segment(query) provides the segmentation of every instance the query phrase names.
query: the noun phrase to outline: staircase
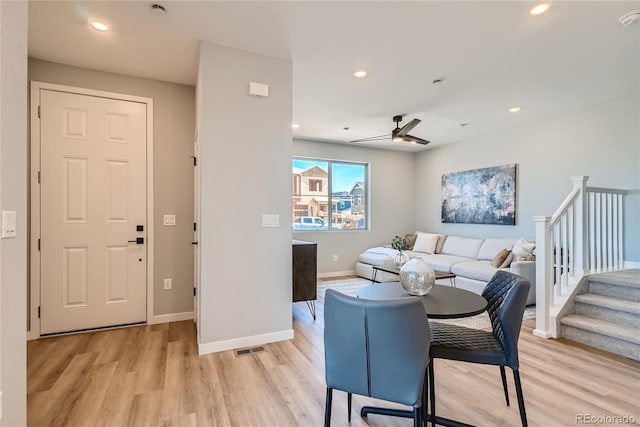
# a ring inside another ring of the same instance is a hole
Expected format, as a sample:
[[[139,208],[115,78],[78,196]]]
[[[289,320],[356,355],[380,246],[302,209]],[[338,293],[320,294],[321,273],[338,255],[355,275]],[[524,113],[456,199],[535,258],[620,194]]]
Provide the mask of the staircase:
[[[560,336],[640,361],[640,269],[633,269],[613,272],[589,275],[578,285],[573,303],[567,306],[560,316]]]

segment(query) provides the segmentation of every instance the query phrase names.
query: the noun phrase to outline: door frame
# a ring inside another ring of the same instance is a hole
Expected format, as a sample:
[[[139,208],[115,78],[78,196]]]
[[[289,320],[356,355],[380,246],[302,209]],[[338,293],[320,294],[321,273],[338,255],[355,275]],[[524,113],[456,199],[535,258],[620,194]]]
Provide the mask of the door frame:
[[[153,177],[153,99],[143,97],[35,81],[30,81],[30,157],[29,184],[30,198],[29,261],[29,321],[27,335],[28,340],[39,338],[41,329],[38,308],[41,304],[40,297],[41,285],[40,281],[41,265],[41,253],[38,248],[38,241],[41,235],[40,221],[41,215],[41,193],[37,175],[40,170],[40,151],[41,142],[39,112],[41,90],[48,90],[74,94],[100,97],[146,104],[146,116],[147,136],[146,159],[147,179],[146,196],[147,258],[146,285],[146,323],[151,323],[154,316],[153,311],[153,299],[154,243],[153,234],[154,230]]]

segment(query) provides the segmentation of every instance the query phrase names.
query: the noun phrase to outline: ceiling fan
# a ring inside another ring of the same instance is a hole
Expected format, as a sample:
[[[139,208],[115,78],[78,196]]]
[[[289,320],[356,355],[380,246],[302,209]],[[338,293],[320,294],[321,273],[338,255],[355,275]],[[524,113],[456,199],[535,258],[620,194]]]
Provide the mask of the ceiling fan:
[[[422,121],[419,119],[413,119],[405,125],[401,127],[399,125],[403,118],[403,115],[393,116],[393,120],[396,124],[396,128],[392,130],[392,134],[387,134],[350,141],[353,142],[366,142],[390,139],[394,142],[407,142],[425,145],[430,143],[430,141],[417,137],[407,134]]]

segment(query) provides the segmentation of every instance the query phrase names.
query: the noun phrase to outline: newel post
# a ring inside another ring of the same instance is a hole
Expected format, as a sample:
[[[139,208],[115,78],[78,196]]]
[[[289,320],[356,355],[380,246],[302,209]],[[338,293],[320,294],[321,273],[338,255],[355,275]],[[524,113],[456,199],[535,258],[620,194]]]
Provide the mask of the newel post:
[[[573,257],[573,266],[572,277],[579,277],[585,273],[586,259],[587,254],[586,247],[589,245],[587,231],[587,186],[588,176],[573,176],[571,179],[573,183],[573,188],[580,190],[576,198],[574,206],[575,222],[574,244],[573,247],[574,251]]]
[[[551,325],[550,310],[553,299],[553,261],[552,240],[550,224],[551,218],[546,216],[533,216],[536,228],[536,293],[536,327],[533,333],[537,336],[545,338],[555,337],[556,325]]]

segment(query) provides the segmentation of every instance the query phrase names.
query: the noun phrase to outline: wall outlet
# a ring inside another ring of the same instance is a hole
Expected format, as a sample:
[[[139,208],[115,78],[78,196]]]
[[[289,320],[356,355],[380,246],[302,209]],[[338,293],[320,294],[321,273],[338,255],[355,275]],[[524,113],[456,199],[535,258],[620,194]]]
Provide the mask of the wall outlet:
[[[336,254],[334,254],[332,260],[333,262],[337,262],[338,260],[338,255]]]
[[[176,216],[174,215],[164,215],[163,218],[163,225],[166,226],[175,226],[176,224]]]
[[[167,278],[165,279],[164,280],[164,290],[168,290],[172,289],[172,280],[171,278]]]

